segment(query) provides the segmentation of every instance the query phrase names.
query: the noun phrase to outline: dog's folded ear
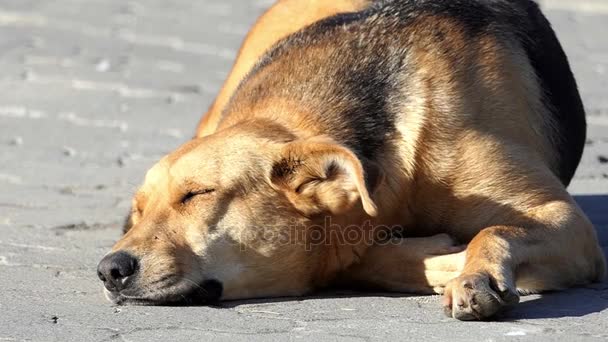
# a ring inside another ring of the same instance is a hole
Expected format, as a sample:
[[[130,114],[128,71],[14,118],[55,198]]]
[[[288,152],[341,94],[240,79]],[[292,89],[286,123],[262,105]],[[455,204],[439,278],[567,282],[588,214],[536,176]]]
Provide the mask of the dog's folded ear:
[[[289,143],[283,147],[277,160],[272,167],[271,181],[274,186],[284,192],[296,209],[308,216],[326,213],[336,215],[346,214],[350,210],[360,203],[365,212],[370,216],[377,216],[377,207],[370,195],[378,184],[382,174],[375,165],[364,166],[359,158],[349,149],[336,143],[329,139],[316,137],[311,139],[297,141]]]

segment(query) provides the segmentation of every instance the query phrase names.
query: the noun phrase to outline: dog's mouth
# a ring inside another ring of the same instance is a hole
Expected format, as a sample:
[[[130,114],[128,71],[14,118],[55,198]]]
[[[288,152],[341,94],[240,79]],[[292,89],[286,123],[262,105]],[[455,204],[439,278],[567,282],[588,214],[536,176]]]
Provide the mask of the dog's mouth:
[[[108,300],[117,305],[137,305],[160,306],[189,306],[212,305],[218,304],[222,296],[223,286],[219,281],[212,279],[203,282],[199,285],[190,286],[186,291],[156,291],[145,295],[135,294],[129,291],[114,292],[104,288],[104,291]]]

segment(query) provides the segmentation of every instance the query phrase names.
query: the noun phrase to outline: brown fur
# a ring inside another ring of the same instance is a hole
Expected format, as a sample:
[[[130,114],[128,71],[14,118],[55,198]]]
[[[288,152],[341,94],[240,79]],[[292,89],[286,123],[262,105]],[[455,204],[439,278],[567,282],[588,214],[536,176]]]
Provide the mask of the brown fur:
[[[370,4],[365,1],[280,0],[258,22],[245,41],[232,72],[211,109],[199,125],[196,138],[168,156],[151,169],[134,200],[130,229],[113,250],[128,251],[142,260],[138,289],[130,294],[109,294],[114,301],[174,301],[207,279],[218,279],[224,284],[223,299],[302,294],[331,283],[358,284],[395,291],[444,292],[446,312],[458,319],[484,319],[518,300],[521,294],[560,289],[602,279],[607,269],[591,223],[569,195],[558,175],[559,153],[554,146],[559,134],[549,108],[542,102],[543,90],[523,49],[511,35],[480,34],[472,36],[461,22],[440,14],[426,12],[399,28],[399,34],[390,34],[379,18],[377,26],[330,31],[310,40],[285,37],[336,13],[360,11]],[[390,110],[396,112],[378,146],[366,153],[375,140],[357,145],[357,127],[344,113],[356,112],[359,99],[348,92],[358,87],[347,83],[339,69],[373,68],[378,64],[360,57],[378,58],[374,51],[390,51],[395,45],[408,50],[403,60],[389,54],[382,55],[390,74],[379,83],[399,88],[386,96]],[[371,44],[368,50],[350,56],[345,46],[355,35]],[[406,238],[383,235],[398,228],[405,229]],[[464,252],[447,235],[428,236],[445,233],[467,246]],[[169,286],[160,281],[168,277],[177,279]],[[204,193],[184,202],[185,194]],[[357,232],[352,240],[343,240],[351,230]]]
[[[370,2],[366,0],[309,0],[305,1],[291,0],[282,0],[276,2],[265,14],[260,17],[247,36],[234,65],[218,96],[207,113],[202,119],[198,126],[196,136],[201,137],[211,134],[217,129],[221,116],[222,111],[228,102],[234,91],[245,76],[258,61],[263,54],[278,41],[310,24],[339,13],[354,12],[362,9]]]

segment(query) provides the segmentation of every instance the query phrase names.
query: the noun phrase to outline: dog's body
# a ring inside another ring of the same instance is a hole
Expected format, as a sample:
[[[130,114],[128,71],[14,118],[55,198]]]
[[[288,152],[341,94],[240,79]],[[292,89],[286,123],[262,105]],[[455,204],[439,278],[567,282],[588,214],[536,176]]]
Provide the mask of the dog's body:
[[[224,284],[224,298],[299,294],[334,281],[365,284],[396,291],[444,291],[449,314],[460,319],[481,319],[518,300],[518,294],[565,288],[603,279],[606,265],[592,225],[565,190],[577,167],[585,141],[585,113],[566,58],[548,22],[531,0],[406,0],[364,1],[282,0],[269,10],[253,28],[222,91],[198,128],[197,139],[176,151],[152,169],[134,204],[137,209],[129,225],[133,227],[114,249],[140,256],[152,249],[169,250],[175,260],[176,249],[188,246],[188,257],[205,262],[188,261],[187,274],[197,273],[196,282],[216,279]],[[467,246],[466,252],[458,253],[444,236],[399,241],[391,244],[371,243],[358,239],[348,244],[336,242],[307,251],[279,248],[274,241],[238,240],[264,257],[255,261],[261,275],[242,270],[227,272],[217,261],[225,257],[226,268],[239,259],[225,247],[193,235],[209,235],[211,226],[233,239],[247,228],[221,228],[226,223],[235,224],[231,212],[233,200],[218,200],[223,209],[201,228],[190,212],[184,220],[174,205],[167,205],[165,189],[187,174],[201,178],[235,179],[248,198],[246,225],[272,225],[295,220],[310,239],[310,227],[331,218],[339,227],[356,226],[378,238],[378,227],[400,227],[407,237],[446,233]],[[170,231],[177,223],[192,227],[170,232],[170,243],[157,246],[158,226]],[[218,159],[214,169],[201,170],[197,163],[208,162],[209,154]],[[275,284],[259,284],[264,272]],[[130,296],[114,293],[113,299],[124,302]],[[153,301],[170,300],[171,296],[148,298],[133,296]],[[289,281],[279,272],[292,272]]]

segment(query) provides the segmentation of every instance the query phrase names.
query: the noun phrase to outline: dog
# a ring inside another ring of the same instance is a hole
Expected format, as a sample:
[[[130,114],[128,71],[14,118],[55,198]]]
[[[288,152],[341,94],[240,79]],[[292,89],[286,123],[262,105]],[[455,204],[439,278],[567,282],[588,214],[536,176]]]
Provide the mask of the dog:
[[[603,280],[607,266],[592,224],[566,190],[581,158],[587,132],[584,109],[567,59],[550,25],[534,1],[525,0],[280,0],[259,19],[245,40],[232,71],[211,108],[199,124],[196,137],[162,159],[150,169],[134,198],[123,236],[97,266],[107,297],[116,304],[197,304],[236,299],[302,295],[335,284],[411,293],[443,293],[445,314],[460,320],[486,320],[519,301],[520,295],[563,289]]]

